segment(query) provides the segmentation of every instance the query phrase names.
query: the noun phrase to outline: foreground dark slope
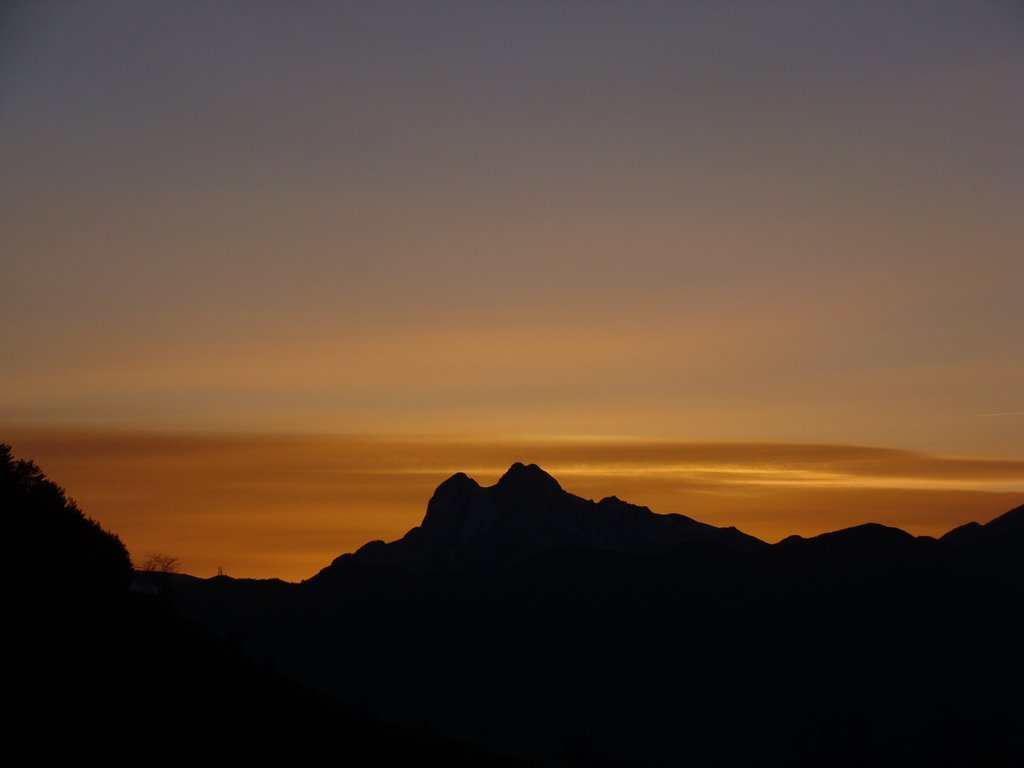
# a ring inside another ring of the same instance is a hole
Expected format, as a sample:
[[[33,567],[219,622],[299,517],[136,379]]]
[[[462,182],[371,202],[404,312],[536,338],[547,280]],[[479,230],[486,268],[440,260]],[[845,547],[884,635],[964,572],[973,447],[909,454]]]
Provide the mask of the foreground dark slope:
[[[185,583],[176,593],[182,610],[243,643],[259,659],[272,662],[297,679],[395,722],[437,729],[451,737],[481,742],[504,754],[570,764],[1012,765],[1024,759],[1024,619],[1022,507],[984,526],[969,525],[935,541],[876,524],[770,546],[730,529],[717,529],[680,517],[663,517],[614,499],[593,503],[570,496],[538,468],[515,465],[495,487],[483,488],[461,474],[439,486],[422,525],[398,542],[370,544],[299,586],[215,579]]]
[[[73,501],[32,462],[14,459],[9,445],[0,445],[0,505],[11,536],[5,564],[9,568],[5,636],[5,692],[10,711],[6,719],[6,746],[15,761],[36,762],[66,758],[69,748],[113,766],[148,761],[158,764],[218,758],[227,763],[273,759],[292,764],[312,764],[328,753],[349,764],[506,765],[477,747],[453,744],[429,732],[388,724],[293,681],[246,656],[236,644],[177,614],[167,594],[157,597],[132,594],[128,588],[135,575],[122,541],[83,515]],[[157,576],[164,587],[189,577]]]

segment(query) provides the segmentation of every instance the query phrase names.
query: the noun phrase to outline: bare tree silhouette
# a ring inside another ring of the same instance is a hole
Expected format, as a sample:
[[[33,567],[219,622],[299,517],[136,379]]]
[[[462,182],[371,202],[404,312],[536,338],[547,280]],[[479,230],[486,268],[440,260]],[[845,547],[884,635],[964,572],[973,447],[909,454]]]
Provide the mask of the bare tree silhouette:
[[[180,564],[180,558],[157,552],[151,552],[139,566],[139,570],[152,573],[158,573],[165,574],[178,572]]]

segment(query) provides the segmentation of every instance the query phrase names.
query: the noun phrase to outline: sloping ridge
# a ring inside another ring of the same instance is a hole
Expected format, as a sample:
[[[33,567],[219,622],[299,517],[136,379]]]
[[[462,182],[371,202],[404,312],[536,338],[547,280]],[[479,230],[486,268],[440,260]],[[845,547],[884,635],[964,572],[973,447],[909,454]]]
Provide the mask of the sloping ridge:
[[[769,546],[765,543],[734,528],[717,528],[680,515],[657,515],[646,507],[630,504],[611,495],[597,502],[566,493],[555,479],[536,464],[514,463],[494,486],[482,486],[461,471],[439,485],[429,502],[422,523],[396,542],[370,542],[355,553],[338,558],[331,566],[354,563],[395,566],[416,572],[497,570],[550,549],[577,549],[604,550],[637,555],[660,554],[692,541],[711,542],[726,548],[745,551]]]
[[[951,530],[940,538],[940,543],[949,549],[963,553],[983,555],[988,554],[1002,554],[1013,555],[1024,554],[1024,504],[984,524],[972,522]]]

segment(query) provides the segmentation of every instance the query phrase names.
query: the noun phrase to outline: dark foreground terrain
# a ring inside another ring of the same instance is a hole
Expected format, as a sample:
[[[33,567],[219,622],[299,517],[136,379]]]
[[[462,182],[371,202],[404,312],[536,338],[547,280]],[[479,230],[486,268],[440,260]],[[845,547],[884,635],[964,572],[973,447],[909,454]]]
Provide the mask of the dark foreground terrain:
[[[15,520],[15,539],[33,546],[13,554],[15,651],[10,668],[27,676],[8,694],[21,704],[16,733],[39,756],[55,748],[57,731],[110,756],[279,756],[302,765],[325,753],[351,764],[429,763],[478,765],[527,762],[558,765],[1021,765],[1024,760],[1024,506],[982,526],[971,523],[935,541],[874,524],[770,546],[738,531],[708,526],[681,516],[661,516],[611,497],[596,503],[571,496],[537,466],[514,465],[496,485],[485,489],[460,473],[438,487],[422,524],[396,543],[371,543],[300,584],[169,575],[153,582],[160,595],[128,594],[133,574],[121,543],[84,518],[40,472],[32,481],[6,451],[0,498]],[[26,558],[54,549],[53,541],[66,542],[65,562],[25,580]]]
[[[180,615],[172,605],[170,575],[146,575],[147,584],[161,590],[160,594],[137,594],[129,590],[136,576],[122,542],[90,520],[32,462],[14,459],[8,446],[0,444],[0,506],[7,524],[4,698],[4,744],[9,764],[62,764],[68,759],[108,765],[244,764],[313,765],[329,756],[349,765],[412,765],[499,766],[509,764],[475,745],[457,744],[424,730],[389,724],[283,676],[271,664],[255,662],[235,643]]]

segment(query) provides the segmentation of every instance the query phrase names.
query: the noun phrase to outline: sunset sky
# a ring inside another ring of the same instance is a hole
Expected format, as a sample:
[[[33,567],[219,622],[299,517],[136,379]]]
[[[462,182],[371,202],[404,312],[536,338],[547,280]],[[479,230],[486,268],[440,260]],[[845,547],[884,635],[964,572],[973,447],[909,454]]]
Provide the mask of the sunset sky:
[[[776,539],[874,519],[932,535],[971,519],[986,520],[1024,500],[1024,5],[1013,0],[868,2],[163,2],[4,2],[0,16],[0,440],[40,464],[90,515],[122,535],[136,559],[154,549],[178,554],[189,572],[301,578],[369,539],[394,538],[419,521],[432,487],[458,469],[492,483],[513,460],[538,461],[581,496],[610,495]]]

